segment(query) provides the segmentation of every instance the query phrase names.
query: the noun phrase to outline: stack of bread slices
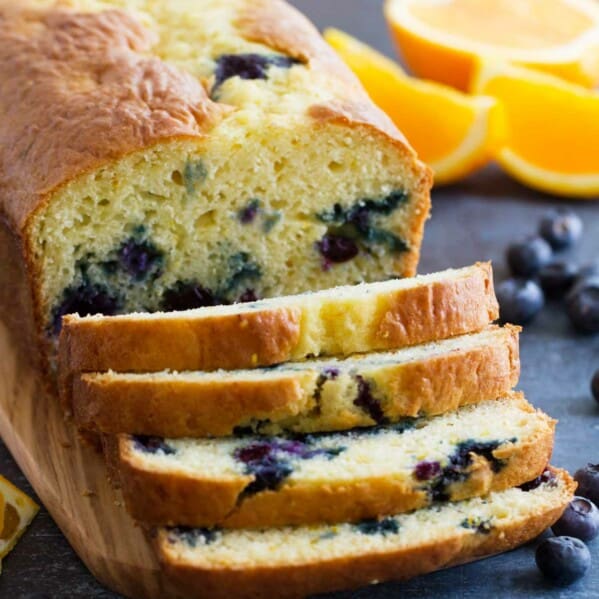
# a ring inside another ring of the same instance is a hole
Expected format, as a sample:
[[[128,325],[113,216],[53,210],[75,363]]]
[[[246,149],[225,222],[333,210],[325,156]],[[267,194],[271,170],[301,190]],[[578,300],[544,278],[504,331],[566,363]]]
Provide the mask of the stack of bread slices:
[[[352,286],[249,303],[176,312],[114,316],[65,317],[60,340],[60,381],[63,403],[81,429],[101,437],[109,468],[132,516],[150,530],[161,564],[185,597],[296,597],[410,577],[512,548],[538,535],[558,518],[573,495],[573,484],[567,473],[548,467],[554,439],[554,421],[512,390],[519,377],[518,327],[492,325],[499,315],[489,264],[412,278]]]

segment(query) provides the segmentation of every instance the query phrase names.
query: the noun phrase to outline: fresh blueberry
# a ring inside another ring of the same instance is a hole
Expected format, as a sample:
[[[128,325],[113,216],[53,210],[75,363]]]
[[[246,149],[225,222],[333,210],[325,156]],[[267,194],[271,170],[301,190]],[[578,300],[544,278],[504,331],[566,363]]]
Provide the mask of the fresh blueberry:
[[[542,290],[536,281],[516,278],[504,280],[498,287],[496,295],[500,306],[500,311],[501,319],[504,323],[525,324],[533,319],[543,307],[544,303],[544,295]]]
[[[175,311],[184,310],[208,306],[218,305],[219,301],[214,295],[212,291],[203,287],[199,284],[178,282],[177,284],[164,292],[162,297],[161,304],[162,309],[168,311]]]
[[[552,257],[552,248],[543,238],[536,236],[530,236],[521,241],[513,243],[508,246],[507,255],[508,264],[513,274],[517,276],[528,277],[533,276],[545,265],[549,263]]]
[[[62,316],[75,313],[81,316],[98,314],[113,315],[118,312],[121,307],[121,301],[106,288],[102,285],[93,283],[86,282],[78,286],[73,286],[66,289],[63,294],[64,298],[60,305],[55,308],[53,312],[53,332],[56,336],[60,331],[62,326]]]
[[[578,275],[576,281],[577,284],[587,279],[599,278],[599,261],[588,263],[580,267]]]
[[[577,491],[578,495],[589,499],[599,506],[599,464],[587,464],[587,466],[576,471],[574,478],[578,485]]]
[[[547,296],[557,298],[562,296],[567,293],[577,279],[579,270],[576,265],[570,262],[562,261],[555,261],[544,266],[540,269],[538,274],[540,285]]]
[[[579,216],[570,210],[566,209],[548,211],[540,221],[539,233],[551,246],[555,250],[565,249],[575,244],[581,236],[583,229],[582,221]]]
[[[592,501],[584,497],[576,496],[569,504],[559,520],[553,525],[552,530],[556,536],[571,536],[588,542],[595,538],[599,533],[599,510]]]
[[[327,262],[336,263],[342,263],[351,260],[358,254],[359,250],[358,246],[355,241],[347,237],[327,234],[317,243],[317,247],[320,253]]]
[[[588,333],[594,333],[599,332],[599,277],[596,277],[583,280],[575,285],[567,297],[567,308],[569,317],[575,328],[581,332]]]
[[[591,385],[591,391],[594,398],[598,403],[599,401],[599,368],[594,374],[592,378]]]
[[[543,575],[554,584],[560,586],[568,586],[584,576],[591,566],[591,555],[586,545],[581,540],[571,537],[564,536],[548,538],[540,544],[536,551],[536,562]]]

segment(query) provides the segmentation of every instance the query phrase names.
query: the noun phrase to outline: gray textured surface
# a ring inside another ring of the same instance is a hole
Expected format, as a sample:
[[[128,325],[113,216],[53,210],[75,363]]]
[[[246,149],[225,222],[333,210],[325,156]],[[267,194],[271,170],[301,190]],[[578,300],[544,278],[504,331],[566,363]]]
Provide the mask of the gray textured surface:
[[[522,336],[522,377],[520,386],[534,403],[560,420],[553,463],[573,470],[588,461],[599,462],[599,408],[589,396],[589,380],[595,368],[599,368],[599,337],[582,337],[573,333],[559,305],[550,305]],[[460,185],[435,192],[433,217],[428,225],[420,271],[426,272],[468,264],[477,260],[494,259],[498,280],[506,275],[502,253],[508,241],[535,230],[539,216],[549,207],[567,204],[524,189],[491,167]],[[591,574],[569,589],[554,589],[544,583],[534,566],[534,544],[505,555],[420,578],[402,585],[391,584],[335,595],[335,599],[390,599],[397,596],[441,599],[510,597],[516,599],[539,597],[578,599],[599,598],[599,538],[591,546],[594,562]],[[4,572],[0,579],[0,598],[69,598],[113,599],[118,596],[101,588],[83,566],[46,512],[42,510],[25,536],[4,563]],[[351,32],[386,51],[391,52],[380,10],[381,2],[374,0],[298,0],[294,3],[310,15],[321,27],[333,25]],[[568,203],[584,218],[586,229],[584,240],[570,256],[582,262],[599,258],[599,203]],[[0,471],[27,492],[32,490],[0,442]]]

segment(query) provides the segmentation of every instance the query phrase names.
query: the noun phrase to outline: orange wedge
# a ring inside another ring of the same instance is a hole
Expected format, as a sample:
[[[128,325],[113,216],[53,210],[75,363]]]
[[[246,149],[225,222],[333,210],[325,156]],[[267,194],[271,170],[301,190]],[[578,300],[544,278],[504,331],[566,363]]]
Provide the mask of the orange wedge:
[[[498,102],[488,97],[467,95],[445,86],[430,82],[420,81],[406,75],[399,65],[360,41],[338,30],[328,29],[324,34],[327,41],[359,78],[373,100],[387,113],[406,136],[421,158],[434,169],[436,184],[451,183],[467,175],[493,158],[504,137],[504,128],[501,108]]]
[[[406,63],[416,75],[448,84],[464,91],[468,90],[479,58],[511,62],[545,71],[587,87],[592,87],[599,82],[599,3],[594,0],[386,0],[385,12],[394,40]]]
[[[486,63],[481,65],[474,79],[472,88],[474,92],[492,95],[501,101],[504,107],[508,137],[507,143],[498,153],[497,158],[505,170],[517,179],[533,188],[560,195],[599,199],[599,92],[594,92],[551,75],[516,66]]]

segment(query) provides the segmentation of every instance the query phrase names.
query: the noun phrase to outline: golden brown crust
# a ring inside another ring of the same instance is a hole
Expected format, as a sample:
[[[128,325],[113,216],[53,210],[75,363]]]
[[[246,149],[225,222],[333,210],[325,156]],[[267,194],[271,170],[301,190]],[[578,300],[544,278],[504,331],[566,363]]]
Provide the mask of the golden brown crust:
[[[454,336],[457,331],[477,331],[498,318],[498,304],[494,293],[492,272],[490,263],[479,263],[471,276],[436,282],[409,290],[403,290],[388,297],[386,302],[380,306],[378,326],[372,329],[370,344],[374,347],[398,347],[412,344],[411,340],[424,338],[442,339]],[[429,329],[431,323],[435,323],[434,334]]]
[[[430,500],[426,493],[417,489],[419,482],[404,478],[378,477],[328,482],[283,484],[277,490],[267,490],[245,498],[241,494],[254,477],[246,475],[207,479],[184,471],[158,472],[146,467],[136,454],[130,452],[127,437],[120,437],[118,454],[110,453],[109,459],[117,459],[120,482],[127,509],[136,520],[153,525],[173,524],[203,527],[244,528],[358,521],[411,510],[427,506]],[[452,499],[458,500],[508,488],[535,478],[546,468],[552,453],[555,422],[543,415],[538,416],[544,420],[535,436],[524,443],[509,444],[493,453],[506,464],[495,474],[486,458],[474,460],[470,472],[472,478],[450,488]],[[524,409],[533,412],[535,408],[525,405]]]
[[[168,552],[168,542],[159,533],[154,543],[163,569],[183,595],[189,599],[201,598],[210,599],[255,599],[275,597],[293,599],[321,593],[357,588],[369,584],[394,580],[399,581],[509,550],[535,538],[556,521],[561,515],[574,493],[575,484],[566,472],[558,470],[558,475],[566,485],[562,500],[525,521],[507,522],[503,521],[487,534],[459,534],[442,542],[424,542],[419,547],[402,548],[384,552],[366,552],[354,556],[283,566],[235,568],[204,568],[188,563],[177,562]]]
[[[257,308],[240,314],[209,316],[206,308],[197,316],[198,312],[181,312],[178,316],[138,318],[134,316],[80,318],[76,316],[65,316],[59,344],[59,364],[62,396],[69,398],[72,377],[75,373],[94,371],[147,372],[169,369],[183,371],[245,368],[268,365],[305,358],[298,350],[302,332],[300,307]],[[472,267],[462,276],[390,292],[379,301],[365,338],[357,337],[356,346],[346,351],[357,352],[399,348],[481,330],[498,317],[498,306],[493,290],[491,265],[483,262]]]
[[[311,406],[312,401],[298,379],[304,373],[291,371],[284,377],[242,381],[162,378],[158,380],[148,379],[121,380],[108,375],[84,374],[73,378],[72,404],[75,422],[81,427],[108,434],[124,433],[176,437],[224,436],[232,434],[235,428],[253,419],[274,422],[296,415]],[[520,368],[518,345],[519,327],[507,327],[498,331],[498,335],[488,344],[397,364],[392,370],[388,369],[385,376],[391,393],[386,396],[386,412],[394,417],[440,414],[459,407],[498,397],[509,391],[518,381]],[[341,413],[323,422],[323,430],[336,430],[372,423],[365,414],[363,422],[348,421],[347,416]],[[318,372],[312,374],[315,383]]]
[[[116,10],[85,14],[59,8],[37,10],[22,4],[3,2],[0,6],[0,78],[2,82],[0,132],[0,191],[2,210],[15,230],[21,231],[32,213],[46,200],[54,189],[82,174],[137,150],[145,149],[163,140],[180,137],[202,138],[230,109],[211,101],[197,79],[148,54],[155,38],[129,14]]]

